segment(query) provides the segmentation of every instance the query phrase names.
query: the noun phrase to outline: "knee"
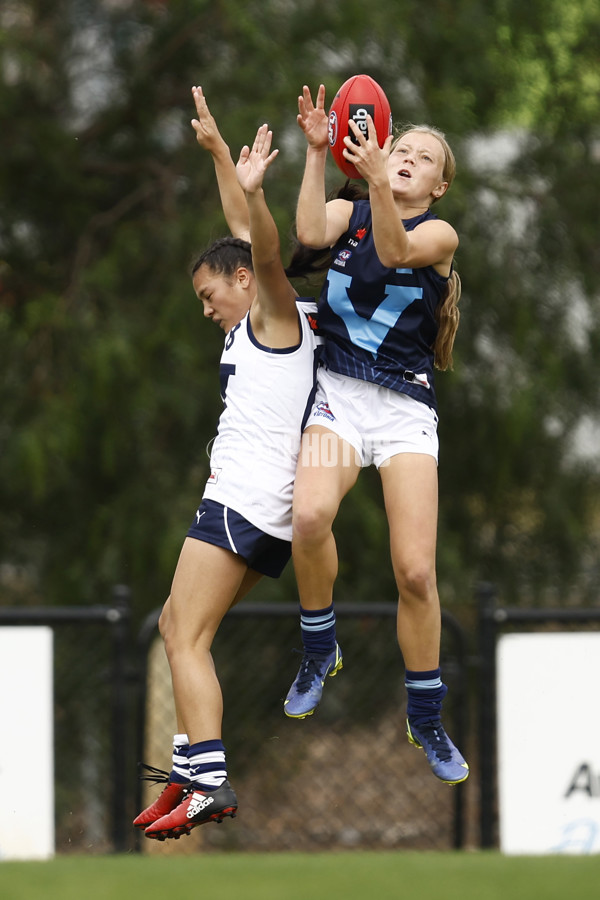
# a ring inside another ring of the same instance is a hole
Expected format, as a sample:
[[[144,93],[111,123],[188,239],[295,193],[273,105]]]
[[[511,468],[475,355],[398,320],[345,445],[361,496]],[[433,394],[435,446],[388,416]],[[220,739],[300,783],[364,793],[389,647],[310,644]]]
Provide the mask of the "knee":
[[[438,603],[435,571],[431,566],[424,563],[415,562],[404,566],[397,572],[397,580],[400,597],[403,602],[418,604]]]
[[[177,641],[175,637],[172,618],[169,613],[169,601],[167,601],[162,611],[158,621],[158,629],[163,641],[167,658],[171,661],[175,649],[177,645]]]
[[[308,502],[302,499],[294,502],[292,518],[293,541],[297,543],[320,543],[326,534],[331,530],[334,516],[329,508],[317,498],[313,497]]]
[[[168,632],[169,620],[169,600],[167,600],[162,610],[158,620],[158,629],[160,634],[165,642],[167,637]]]
[[[191,619],[178,608],[176,599],[174,604],[170,596],[161,613],[158,623],[159,632],[163,640],[166,654],[171,666],[178,661],[183,662],[210,650],[214,636],[220,622],[209,615],[199,613]]]
[[[186,635],[186,630],[178,627],[179,616],[173,614],[172,603],[172,599],[170,595],[161,612],[158,622],[158,629],[163,641],[167,658],[171,664],[176,654],[182,650]]]

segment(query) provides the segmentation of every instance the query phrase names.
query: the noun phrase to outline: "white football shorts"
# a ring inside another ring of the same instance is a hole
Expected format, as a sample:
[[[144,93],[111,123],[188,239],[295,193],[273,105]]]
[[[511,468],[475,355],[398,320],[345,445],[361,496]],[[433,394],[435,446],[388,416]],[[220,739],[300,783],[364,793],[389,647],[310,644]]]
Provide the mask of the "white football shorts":
[[[439,444],[437,430],[438,416],[432,408],[406,394],[366,381],[342,375],[322,367],[318,369],[317,389],[314,402],[305,426],[319,425],[334,433],[353,447],[357,455],[357,463],[363,467],[375,465],[378,469],[398,453],[415,453],[431,455],[438,461]],[[327,465],[328,452],[331,457],[330,465],[335,465],[337,460],[331,456],[339,453],[337,442],[328,448],[323,446],[326,436],[312,436],[318,439],[319,447],[311,447],[311,442],[303,442],[302,454],[318,452],[321,463]]]

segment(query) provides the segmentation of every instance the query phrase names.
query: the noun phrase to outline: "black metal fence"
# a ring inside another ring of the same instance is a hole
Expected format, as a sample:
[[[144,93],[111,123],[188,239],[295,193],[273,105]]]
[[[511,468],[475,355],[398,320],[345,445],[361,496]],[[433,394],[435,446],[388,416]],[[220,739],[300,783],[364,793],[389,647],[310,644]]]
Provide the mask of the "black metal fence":
[[[0,626],[44,625],[52,628],[54,637],[54,756],[55,764],[55,828],[57,852],[92,852],[121,851],[132,846],[129,823],[133,797],[132,783],[128,775],[135,763],[132,749],[135,732],[131,716],[132,704],[132,641],[128,588],[116,586],[109,604],[84,607],[52,607],[0,608]],[[31,739],[35,739],[35,722],[31,722]],[[23,793],[24,802],[29,803],[28,795]]]
[[[336,604],[338,638],[344,655],[344,669],[327,683],[323,699],[314,716],[300,721],[285,718],[282,701],[297,671],[300,657],[291,650],[300,643],[297,603],[263,604],[244,603],[234,608],[222,624],[212,648],[225,702],[224,734],[230,778],[238,796],[239,812],[234,827],[196,829],[188,840],[178,842],[177,852],[194,852],[198,847],[276,850],[355,847],[449,849],[464,846],[464,786],[449,787],[433,777],[423,753],[410,746],[406,740],[404,674],[395,634],[396,603]],[[154,644],[158,612],[149,617],[140,636],[140,659],[152,659],[143,682],[149,690],[138,711],[140,757],[150,764],[169,769],[172,736],[175,729],[170,689],[160,689],[169,680],[162,646]],[[447,726],[457,744],[463,747],[466,735],[466,640],[456,620],[444,614],[442,648],[444,678],[450,689],[445,708]],[[138,805],[141,809],[157,795],[157,787],[139,793]],[[155,843],[142,839],[143,849],[153,852]],[[159,657],[152,662],[153,644]]]
[[[356,847],[448,849],[465,845],[465,793],[470,783],[453,788],[439,782],[430,772],[424,754],[407,744],[404,725],[405,695],[402,663],[395,636],[395,603],[337,604],[338,636],[344,655],[344,668],[335,679],[328,679],[323,701],[314,716],[300,721],[285,718],[282,703],[299,665],[300,636],[297,604],[240,604],[225,618],[212,648],[225,700],[224,734],[230,777],[240,805],[236,822],[196,829],[188,839],[158,844],[135,832],[130,822],[141,807],[156,796],[161,787],[143,788],[136,774],[139,760],[168,770],[175,726],[168,665],[157,631],[158,610],[147,618],[138,635],[133,635],[127,589],[117,586],[109,604],[86,607],[0,608],[0,625],[47,625],[54,631],[54,698],[56,851],[95,853],[134,850],[149,852],[196,852],[199,848],[263,850]],[[442,659],[444,678],[450,689],[445,706],[445,723],[455,742],[463,748],[468,738],[467,649],[464,632],[452,616],[443,614]]]

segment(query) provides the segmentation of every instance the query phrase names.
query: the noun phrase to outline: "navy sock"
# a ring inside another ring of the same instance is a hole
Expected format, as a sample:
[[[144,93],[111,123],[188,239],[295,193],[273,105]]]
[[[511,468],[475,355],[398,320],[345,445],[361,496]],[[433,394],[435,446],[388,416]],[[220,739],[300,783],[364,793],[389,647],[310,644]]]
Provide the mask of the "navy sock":
[[[194,785],[204,790],[213,791],[227,778],[227,773],[225,755],[225,748],[221,740],[209,740],[191,744],[188,753],[188,757],[190,768],[190,778]]]
[[[407,715],[409,721],[418,726],[422,722],[439,719],[441,714],[442,702],[447,692],[447,688],[441,680],[441,672],[439,668],[431,671],[405,671],[405,684],[408,696]]]
[[[336,647],[336,618],[333,603],[329,606],[320,610],[307,610],[300,606],[300,615],[301,631],[305,655],[309,656],[330,654]]]

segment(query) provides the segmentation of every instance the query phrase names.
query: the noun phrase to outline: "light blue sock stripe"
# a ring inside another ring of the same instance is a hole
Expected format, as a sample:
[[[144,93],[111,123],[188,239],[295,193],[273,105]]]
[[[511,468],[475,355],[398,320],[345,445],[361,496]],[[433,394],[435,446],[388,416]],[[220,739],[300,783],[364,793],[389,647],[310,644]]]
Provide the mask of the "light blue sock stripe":
[[[332,612],[325,614],[327,615],[312,616],[308,616],[304,614],[301,614],[300,618],[303,625],[309,626],[313,624],[321,623],[326,622],[330,622],[335,620],[335,614],[332,610]]]
[[[305,655],[311,656],[331,653],[335,648],[336,618],[334,606],[330,605],[321,609],[309,610],[300,606],[300,625]]]
[[[331,620],[323,624],[312,624],[308,625],[302,621],[301,627],[303,631],[313,632],[317,632],[329,629],[334,624],[334,620]]]
[[[427,690],[436,689],[442,686],[441,678],[415,681],[407,680],[405,682],[405,686],[413,689],[422,690]]]

